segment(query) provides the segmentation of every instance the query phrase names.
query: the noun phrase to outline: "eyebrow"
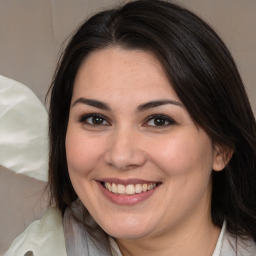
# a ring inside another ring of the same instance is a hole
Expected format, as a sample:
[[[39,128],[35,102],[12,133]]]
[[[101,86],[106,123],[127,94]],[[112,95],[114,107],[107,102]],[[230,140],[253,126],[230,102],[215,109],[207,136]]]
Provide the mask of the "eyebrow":
[[[140,105],[137,107],[138,111],[145,111],[149,109],[164,105],[169,104],[175,105],[178,106],[183,107],[183,104],[177,101],[172,100],[168,100],[164,99],[162,100],[150,101],[150,102]]]
[[[109,105],[105,103],[94,99],[79,98],[73,103],[72,107],[79,103],[85,104],[91,106],[104,110],[110,111],[111,109]]]
[[[150,109],[153,108],[168,104],[171,104],[177,106],[183,107],[183,104],[177,101],[171,100],[161,99],[163,100],[158,100],[152,101],[142,104],[137,107],[137,111],[142,112]],[[104,110],[110,111],[111,110],[110,106],[106,103],[94,99],[78,98],[72,105],[72,107],[80,103],[83,104],[98,108]]]

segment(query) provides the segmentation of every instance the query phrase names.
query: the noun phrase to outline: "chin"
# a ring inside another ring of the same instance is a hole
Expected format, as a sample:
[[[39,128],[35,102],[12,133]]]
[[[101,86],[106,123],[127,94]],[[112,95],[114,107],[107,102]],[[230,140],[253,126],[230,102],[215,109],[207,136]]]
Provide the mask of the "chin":
[[[121,225],[115,225],[115,227],[105,227],[107,228],[102,227],[105,231],[108,234],[113,237],[121,239],[136,239],[141,238],[147,236],[150,232],[151,229],[150,228],[147,224],[146,226],[147,228],[143,227],[145,226],[137,225],[125,225],[121,223]]]
[[[147,234],[147,232],[131,230],[115,230],[117,231],[107,232],[107,233],[111,236],[118,239],[138,239],[146,236]]]

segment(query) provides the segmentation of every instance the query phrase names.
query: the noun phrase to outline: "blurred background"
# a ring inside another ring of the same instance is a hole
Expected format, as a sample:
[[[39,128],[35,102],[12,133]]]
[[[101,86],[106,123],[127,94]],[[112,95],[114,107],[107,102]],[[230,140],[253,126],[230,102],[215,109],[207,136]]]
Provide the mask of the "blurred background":
[[[18,81],[26,85],[36,94],[40,101],[44,104],[45,95],[50,85],[59,56],[68,39],[77,26],[90,16],[99,11],[116,6],[125,1],[117,0],[0,0],[0,74]],[[256,112],[256,16],[256,0],[173,0],[172,2],[179,4],[191,10],[208,22],[220,35],[232,53],[246,87],[255,114]],[[40,217],[47,207],[47,195],[43,194],[46,183],[21,174],[17,174],[0,164],[0,251],[0,255],[9,247],[13,239],[19,234],[35,219]],[[47,144],[47,132],[41,135],[44,136]]]

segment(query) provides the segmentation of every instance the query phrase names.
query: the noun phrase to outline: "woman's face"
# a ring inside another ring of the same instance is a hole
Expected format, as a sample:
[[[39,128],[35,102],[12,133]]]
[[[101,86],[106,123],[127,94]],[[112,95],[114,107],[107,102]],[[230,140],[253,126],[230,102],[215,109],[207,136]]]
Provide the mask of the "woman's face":
[[[166,76],[160,64],[152,54],[141,50],[127,50],[116,47],[92,52],[80,68],[75,81],[66,138],[66,151],[69,174],[74,188],[77,194],[98,224],[109,234],[118,238],[139,238],[163,235],[183,226],[192,227],[197,222],[210,218],[211,178],[211,170],[219,168],[219,156],[215,151],[210,139],[204,131],[193,122],[188,112],[176,94]]]

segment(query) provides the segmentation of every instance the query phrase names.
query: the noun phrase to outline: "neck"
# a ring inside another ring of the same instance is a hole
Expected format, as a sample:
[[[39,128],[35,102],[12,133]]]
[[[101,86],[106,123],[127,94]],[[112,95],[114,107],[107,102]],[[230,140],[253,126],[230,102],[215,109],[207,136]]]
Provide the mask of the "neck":
[[[220,228],[213,225],[210,215],[210,209],[204,214],[204,218],[197,218],[192,221],[190,220],[185,221],[183,220],[180,225],[178,225],[170,230],[161,235],[156,234],[149,236],[137,239],[118,239],[117,243],[123,256],[145,256],[143,255],[151,256],[155,255],[164,256],[175,256],[179,255],[186,256],[212,256],[220,233]]]
[[[145,239],[135,240],[121,240],[117,241],[118,245],[123,256],[145,256],[143,255],[151,256],[156,255],[167,256],[174,256],[178,255],[187,256],[211,256],[215,248],[220,232],[219,228],[212,225],[205,229],[200,226],[194,228],[194,231],[189,234],[177,234],[177,236],[168,236],[168,239],[158,238]]]

